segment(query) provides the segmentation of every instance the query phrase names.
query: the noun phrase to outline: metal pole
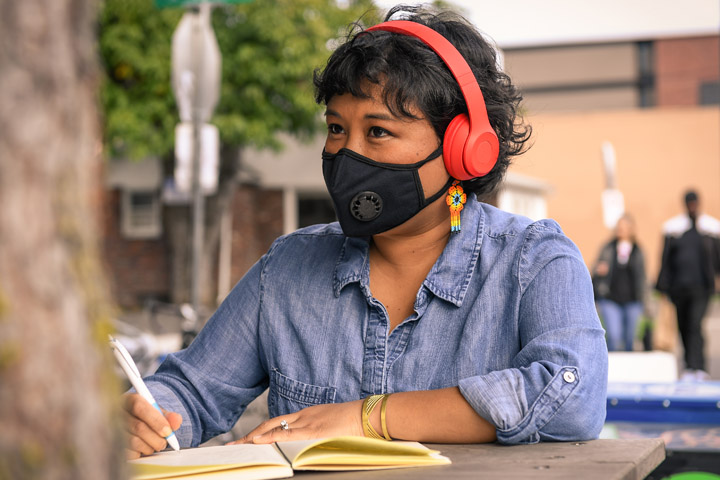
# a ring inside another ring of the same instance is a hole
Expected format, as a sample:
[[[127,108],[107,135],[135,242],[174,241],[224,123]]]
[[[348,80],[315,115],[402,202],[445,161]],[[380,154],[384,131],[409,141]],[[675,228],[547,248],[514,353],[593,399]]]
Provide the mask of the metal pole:
[[[199,79],[201,74],[200,69],[202,50],[202,15],[209,15],[210,4],[200,4],[198,8],[193,28],[193,69],[195,81],[195,88],[193,92],[192,125],[193,144],[192,159],[193,172],[192,177],[192,215],[193,223],[192,246],[191,291],[191,302],[195,317],[193,331],[197,328],[197,320],[200,303],[200,293],[202,257],[204,238],[204,197],[201,190],[200,177],[201,121]]]
[[[192,247],[191,300],[192,308],[196,313],[199,311],[200,301],[200,279],[201,273],[204,230],[204,197],[201,191],[199,176],[200,176],[200,124],[195,117],[192,122],[193,128],[193,176],[192,189],[193,205],[192,212],[193,224]]]

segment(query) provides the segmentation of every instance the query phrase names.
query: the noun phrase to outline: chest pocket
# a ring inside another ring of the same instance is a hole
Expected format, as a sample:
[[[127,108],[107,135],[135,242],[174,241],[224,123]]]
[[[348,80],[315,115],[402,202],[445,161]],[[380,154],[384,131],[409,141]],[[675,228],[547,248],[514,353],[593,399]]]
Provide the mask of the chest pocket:
[[[337,390],[333,387],[321,386],[309,384],[295,380],[280,373],[277,369],[273,369],[270,374],[270,381],[268,403],[269,414],[271,418],[277,416],[295,412],[312,405],[334,403]]]

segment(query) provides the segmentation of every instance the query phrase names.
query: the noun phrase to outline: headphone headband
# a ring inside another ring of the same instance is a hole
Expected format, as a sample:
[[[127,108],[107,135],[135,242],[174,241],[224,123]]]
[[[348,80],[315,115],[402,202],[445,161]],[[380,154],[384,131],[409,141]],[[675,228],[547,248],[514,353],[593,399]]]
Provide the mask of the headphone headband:
[[[366,31],[382,30],[414,37],[420,40],[430,48],[441,58],[453,75],[459,85],[467,106],[470,121],[488,122],[484,99],[474,74],[467,62],[457,49],[442,35],[429,27],[416,22],[404,20],[393,20],[370,27]]]

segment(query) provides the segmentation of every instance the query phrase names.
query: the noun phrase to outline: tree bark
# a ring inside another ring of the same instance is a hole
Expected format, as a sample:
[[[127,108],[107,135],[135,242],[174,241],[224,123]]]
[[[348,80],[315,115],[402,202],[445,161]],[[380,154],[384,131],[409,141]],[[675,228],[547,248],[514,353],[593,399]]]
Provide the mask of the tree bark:
[[[107,336],[111,329],[111,308],[99,256],[98,227],[101,156],[101,144],[96,104],[98,73],[96,54],[96,4],[91,0],[0,0],[0,195],[0,426],[0,479],[114,479],[126,476],[118,405],[120,393],[111,365]]]

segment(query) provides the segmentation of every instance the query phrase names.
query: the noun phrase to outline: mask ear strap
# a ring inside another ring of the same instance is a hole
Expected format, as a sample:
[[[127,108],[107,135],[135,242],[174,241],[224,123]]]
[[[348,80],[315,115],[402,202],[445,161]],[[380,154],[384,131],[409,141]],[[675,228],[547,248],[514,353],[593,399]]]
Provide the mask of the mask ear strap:
[[[439,157],[443,152],[443,145],[442,141],[436,150],[435,150],[427,157],[425,159],[415,163],[416,164],[412,164],[413,168],[418,168],[431,161]]]
[[[431,153],[427,158],[428,161],[436,158],[442,154],[444,146],[442,142],[440,142],[440,143],[436,149],[436,150]]]
[[[443,187],[436,193],[429,198],[425,199],[424,202],[423,207],[429,205],[445,194],[455,180],[452,176],[451,176]]]

